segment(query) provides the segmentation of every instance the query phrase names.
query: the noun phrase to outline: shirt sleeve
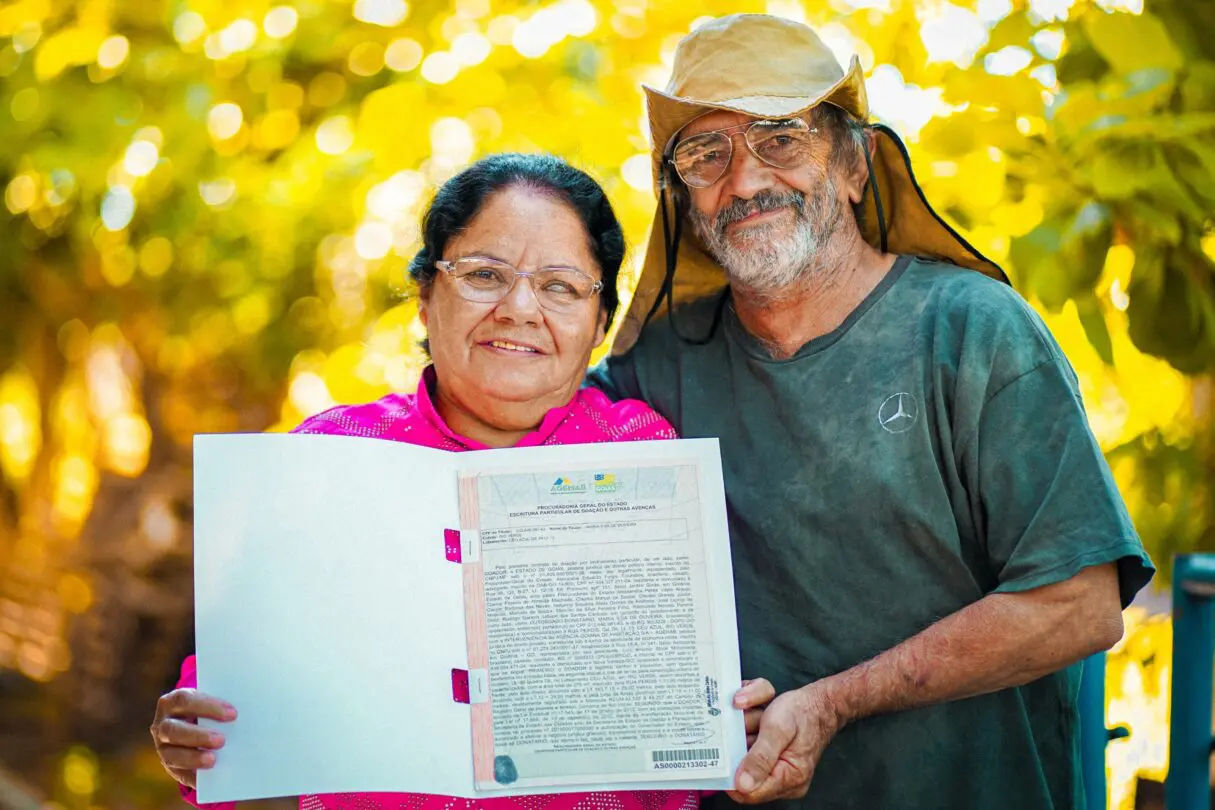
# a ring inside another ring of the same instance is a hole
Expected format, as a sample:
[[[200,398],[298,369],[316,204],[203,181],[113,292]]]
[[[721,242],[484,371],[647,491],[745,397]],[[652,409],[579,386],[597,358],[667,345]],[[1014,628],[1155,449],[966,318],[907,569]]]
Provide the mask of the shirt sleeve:
[[[235,802],[200,804],[197,798],[197,794],[194,789],[179,783],[178,788],[183,800],[189,804],[202,810],[235,810],[236,806]],[[182,665],[180,676],[175,688],[197,688],[197,670],[196,657],[192,655],[185,659]]]
[[[1117,562],[1121,601],[1124,607],[1151,578],[1155,569],[1140,541],[1105,460],[1089,427],[1071,369],[1057,356],[1041,362],[1005,384],[986,400],[967,453],[966,485],[979,520],[999,592],[1017,592],[1065,581],[1089,566]]]

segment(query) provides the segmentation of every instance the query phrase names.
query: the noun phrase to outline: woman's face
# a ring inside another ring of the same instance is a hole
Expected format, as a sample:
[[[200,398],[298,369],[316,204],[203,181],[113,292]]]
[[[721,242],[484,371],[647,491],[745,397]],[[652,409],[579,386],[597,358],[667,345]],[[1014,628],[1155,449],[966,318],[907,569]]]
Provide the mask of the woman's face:
[[[571,311],[558,313],[540,307],[528,277],[519,276],[510,292],[498,304],[465,301],[449,273],[438,272],[430,288],[423,293],[419,317],[427,328],[431,354],[441,392],[486,423],[500,428],[516,428],[494,420],[517,421],[523,414],[507,403],[535,403],[538,420],[546,410],[569,403],[582,382],[591,352],[604,340],[607,317],[597,293]],[[449,241],[441,259],[452,261],[471,256],[494,258],[525,272],[551,266],[573,267],[600,281],[601,273],[591,251],[587,233],[578,215],[563,201],[532,189],[510,186],[492,194],[466,228]]]

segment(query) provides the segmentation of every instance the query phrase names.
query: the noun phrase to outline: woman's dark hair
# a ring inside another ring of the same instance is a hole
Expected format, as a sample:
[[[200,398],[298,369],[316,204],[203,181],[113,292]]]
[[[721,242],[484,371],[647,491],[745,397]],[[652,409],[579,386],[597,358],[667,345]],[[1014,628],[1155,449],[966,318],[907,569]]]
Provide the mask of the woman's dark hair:
[[[421,288],[429,287],[438,271],[434,263],[442,258],[447,243],[469,224],[492,194],[507,188],[524,188],[550,195],[566,203],[577,213],[587,232],[590,248],[602,274],[601,304],[606,311],[610,323],[618,306],[617,277],[624,257],[625,245],[621,226],[604,191],[592,177],[557,157],[544,154],[503,153],[489,156],[473,164],[448,180],[439,189],[423,217],[422,228],[422,247],[410,264],[409,272]]]

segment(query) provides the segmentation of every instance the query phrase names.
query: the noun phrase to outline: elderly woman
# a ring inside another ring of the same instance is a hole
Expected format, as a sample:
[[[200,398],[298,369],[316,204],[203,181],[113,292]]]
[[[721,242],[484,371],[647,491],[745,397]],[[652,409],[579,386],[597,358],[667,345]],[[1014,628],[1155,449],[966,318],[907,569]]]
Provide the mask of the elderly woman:
[[[621,227],[603,190],[588,175],[551,156],[507,154],[485,158],[451,179],[440,189],[423,220],[423,246],[409,268],[420,290],[420,317],[427,330],[431,363],[413,394],[393,394],[371,404],[338,407],[303,422],[295,432],[355,435],[418,444],[457,452],[502,447],[676,438],[673,428],[645,404],[632,400],[613,403],[597,390],[581,387],[591,352],[601,344],[618,302],[616,280],[625,250]],[[197,769],[213,767],[223,745],[223,735],[195,725],[197,716],[230,722],[237,710],[222,700],[197,692],[194,657],[185,661],[178,688],[160,698],[151,731],[162,763],[192,804]],[[469,800],[412,794],[349,794],[300,797],[301,809],[325,808],[438,810],[454,806],[538,810],[683,810],[699,804],[693,791],[644,791]],[[755,733],[761,704],[772,698],[771,686],[759,681],[739,692],[734,705],[747,710],[748,735]]]

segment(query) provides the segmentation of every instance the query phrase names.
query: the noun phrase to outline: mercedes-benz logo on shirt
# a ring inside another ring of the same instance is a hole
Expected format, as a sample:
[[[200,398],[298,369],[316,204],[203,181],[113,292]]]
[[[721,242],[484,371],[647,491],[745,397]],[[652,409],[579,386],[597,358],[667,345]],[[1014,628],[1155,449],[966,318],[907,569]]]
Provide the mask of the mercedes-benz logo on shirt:
[[[888,397],[880,406],[878,412],[878,421],[881,427],[888,432],[897,434],[909,430],[918,419],[918,405],[916,399],[908,392],[899,392]]]

